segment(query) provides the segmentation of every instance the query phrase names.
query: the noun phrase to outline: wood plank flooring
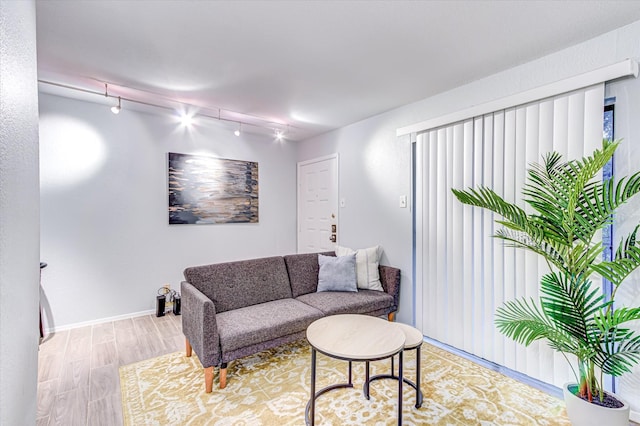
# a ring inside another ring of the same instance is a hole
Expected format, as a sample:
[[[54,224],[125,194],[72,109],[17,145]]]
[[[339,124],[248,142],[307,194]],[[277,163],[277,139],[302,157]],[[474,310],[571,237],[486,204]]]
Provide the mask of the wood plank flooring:
[[[170,353],[184,350],[184,337],[181,330],[181,317],[170,313],[161,318],[151,315],[79,328],[47,335],[40,345],[38,379],[37,426],[118,426],[123,424],[121,395],[118,368],[124,365]]]

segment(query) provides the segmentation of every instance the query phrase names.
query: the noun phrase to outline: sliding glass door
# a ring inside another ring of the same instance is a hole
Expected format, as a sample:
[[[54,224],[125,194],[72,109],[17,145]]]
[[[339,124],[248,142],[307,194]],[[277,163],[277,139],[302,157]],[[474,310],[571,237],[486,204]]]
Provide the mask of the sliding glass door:
[[[447,124],[420,132],[416,142],[416,254],[417,322],[426,336],[546,382],[559,386],[574,378],[565,359],[541,342],[526,348],[507,339],[497,332],[494,323],[494,310],[505,301],[524,296],[538,298],[539,278],[546,272],[546,265],[534,254],[514,250],[491,238],[496,229],[495,218],[488,212],[463,205],[454,199],[451,188],[465,188],[486,185],[509,201],[519,201],[529,162],[539,162],[545,152],[557,151],[567,158],[579,158],[602,145],[602,113],[604,98],[604,83],[589,87]]]

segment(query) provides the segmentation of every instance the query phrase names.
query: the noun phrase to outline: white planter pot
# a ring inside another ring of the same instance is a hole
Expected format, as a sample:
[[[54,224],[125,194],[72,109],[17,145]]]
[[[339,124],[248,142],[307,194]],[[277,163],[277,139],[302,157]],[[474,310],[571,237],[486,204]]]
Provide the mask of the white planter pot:
[[[609,408],[590,403],[580,398],[569,391],[569,386],[576,386],[576,383],[566,383],[563,387],[563,393],[567,414],[573,426],[628,426],[629,422],[630,408],[629,404],[614,394],[610,393],[612,395],[624,405],[620,408]]]

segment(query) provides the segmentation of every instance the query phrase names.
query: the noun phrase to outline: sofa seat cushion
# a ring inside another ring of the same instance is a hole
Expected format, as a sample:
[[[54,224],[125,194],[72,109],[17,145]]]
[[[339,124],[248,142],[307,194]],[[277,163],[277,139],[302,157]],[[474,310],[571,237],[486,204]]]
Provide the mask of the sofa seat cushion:
[[[248,346],[264,342],[303,331],[314,321],[324,316],[321,311],[311,306],[290,298],[277,300],[224,312],[217,315],[217,324],[220,337],[220,343],[223,353],[233,351]]]
[[[322,311],[326,315],[331,315],[348,313],[357,314],[365,314],[382,310],[393,306],[393,296],[387,293],[374,290],[360,290],[357,292],[323,292],[304,294],[295,299]]]

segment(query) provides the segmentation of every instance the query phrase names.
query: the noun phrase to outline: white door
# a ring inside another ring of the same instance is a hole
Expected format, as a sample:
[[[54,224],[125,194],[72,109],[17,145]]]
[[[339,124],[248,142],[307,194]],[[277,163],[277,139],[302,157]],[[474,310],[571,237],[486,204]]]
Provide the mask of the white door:
[[[327,251],[332,251],[337,241],[338,230],[338,156],[336,154],[329,156],[298,163],[298,195],[297,199],[298,207],[298,253],[309,253]]]

